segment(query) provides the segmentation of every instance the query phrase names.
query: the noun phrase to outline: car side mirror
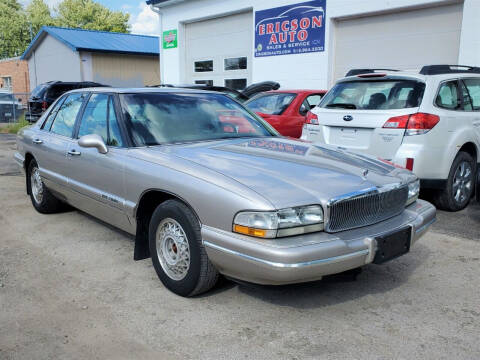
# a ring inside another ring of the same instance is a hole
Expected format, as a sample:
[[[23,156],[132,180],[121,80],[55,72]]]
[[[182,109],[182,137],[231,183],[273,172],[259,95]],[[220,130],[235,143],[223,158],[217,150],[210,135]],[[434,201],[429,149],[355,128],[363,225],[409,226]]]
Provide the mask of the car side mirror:
[[[95,134],[91,134],[83,136],[78,140],[79,147],[80,146],[86,148],[96,148],[98,152],[102,154],[106,154],[108,152],[108,148],[103,140],[99,135]]]

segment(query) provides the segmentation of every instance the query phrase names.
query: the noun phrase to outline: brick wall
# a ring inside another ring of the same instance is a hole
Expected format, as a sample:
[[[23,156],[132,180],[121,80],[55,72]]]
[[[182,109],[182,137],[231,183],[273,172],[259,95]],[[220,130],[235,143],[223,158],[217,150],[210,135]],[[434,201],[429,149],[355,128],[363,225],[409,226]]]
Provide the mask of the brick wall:
[[[17,93],[26,93],[30,92],[29,78],[28,69],[28,65],[27,61],[16,58],[12,58],[10,59],[0,60],[0,87],[4,87],[3,81],[2,77],[11,77],[12,85],[12,92]]]

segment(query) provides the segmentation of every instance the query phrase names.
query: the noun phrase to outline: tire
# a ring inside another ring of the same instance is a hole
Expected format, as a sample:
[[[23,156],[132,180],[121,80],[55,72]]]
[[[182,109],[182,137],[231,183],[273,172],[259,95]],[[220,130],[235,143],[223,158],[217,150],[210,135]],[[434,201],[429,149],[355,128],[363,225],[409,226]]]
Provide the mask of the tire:
[[[153,265],[162,283],[171,291],[181,296],[188,297],[203,293],[215,286],[219,277],[219,273],[209,259],[203,246],[202,241],[199,222],[191,210],[184,204],[176,200],[167,200],[158,206],[152,216],[149,226],[149,246]]]
[[[463,151],[458,153],[453,162],[447,181],[446,188],[441,191],[436,198],[435,201],[436,206],[440,209],[448,211],[458,211],[464,209],[468,204],[473,194],[475,187],[475,183],[476,165],[475,161],[471,155]]]
[[[59,212],[62,210],[63,203],[54,196],[48,189],[44,184],[40,176],[37,162],[33,159],[29,164],[27,171],[27,188],[30,195],[31,200],[32,204],[37,211],[43,214],[49,214]]]

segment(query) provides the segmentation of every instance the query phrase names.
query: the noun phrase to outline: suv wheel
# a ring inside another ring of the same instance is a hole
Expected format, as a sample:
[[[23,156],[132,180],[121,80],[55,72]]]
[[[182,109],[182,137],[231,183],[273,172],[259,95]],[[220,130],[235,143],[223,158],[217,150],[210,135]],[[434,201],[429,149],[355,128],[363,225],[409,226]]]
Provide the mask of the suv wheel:
[[[171,291],[182,296],[193,296],[210,290],[216,283],[219,277],[219,273],[208,258],[202,242],[199,222],[190,209],[181,202],[174,200],[168,200],[158,206],[151,217],[149,228],[149,244],[153,265],[162,283]]]
[[[476,173],[475,162],[471,155],[465,152],[459,152],[456,157],[452,165],[447,182],[446,188],[442,190],[436,200],[437,207],[443,210],[452,211],[459,211],[467,206],[473,194],[475,186],[475,175]]]

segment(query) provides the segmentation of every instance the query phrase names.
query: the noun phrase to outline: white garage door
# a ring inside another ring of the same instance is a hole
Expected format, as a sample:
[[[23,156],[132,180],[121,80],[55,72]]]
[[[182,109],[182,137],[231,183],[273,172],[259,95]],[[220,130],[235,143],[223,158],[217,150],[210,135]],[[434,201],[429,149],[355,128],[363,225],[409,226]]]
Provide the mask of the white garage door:
[[[188,83],[206,83],[221,86],[226,86],[237,89],[242,89],[250,83],[251,75],[251,62],[253,27],[252,12],[246,12],[193,23],[189,23],[185,25],[186,47],[186,79]]]
[[[463,4],[456,4],[432,8],[420,9],[391,14],[371,16],[345,20],[340,20],[336,23],[335,48],[335,64],[334,79],[341,77],[351,68],[371,68],[418,69],[427,64],[457,64],[458,60]]]

